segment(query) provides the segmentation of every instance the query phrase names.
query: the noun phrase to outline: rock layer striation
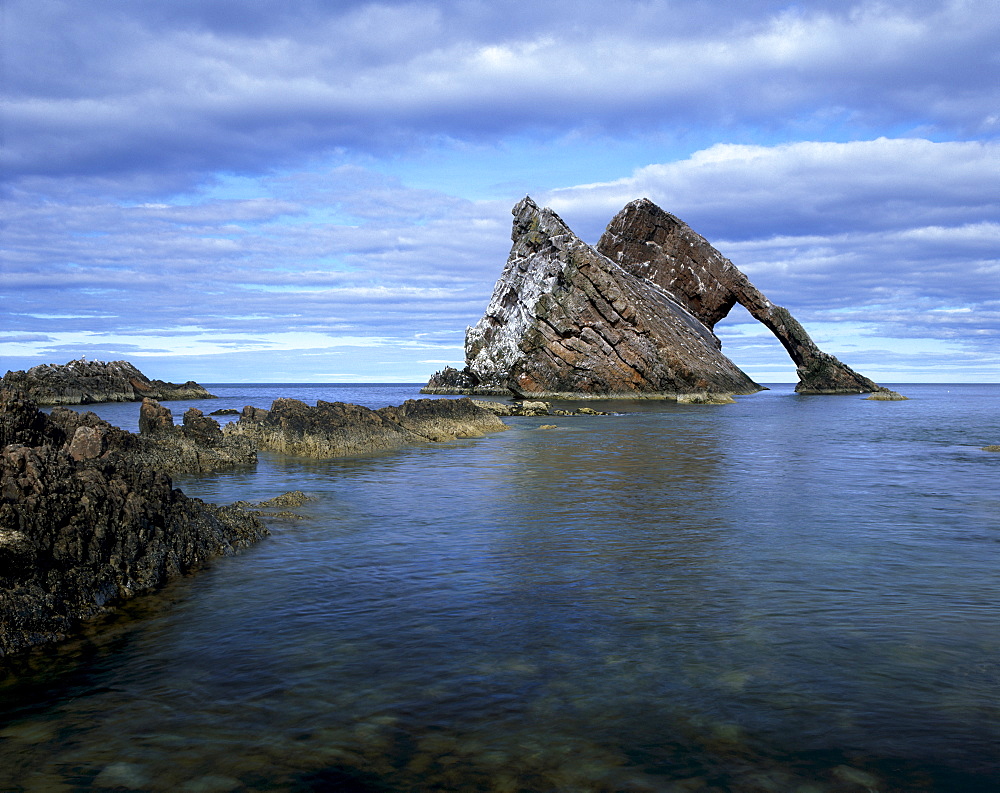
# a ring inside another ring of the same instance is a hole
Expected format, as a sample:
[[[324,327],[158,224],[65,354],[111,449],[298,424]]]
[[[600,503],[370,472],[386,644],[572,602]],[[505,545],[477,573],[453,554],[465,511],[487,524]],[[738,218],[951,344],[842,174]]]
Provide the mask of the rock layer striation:
[[[597,244],[597,250],[633,274],[659,286],[681,301],[707,328],[712,329],[738,303],[775,335],[796,365],[799,381],[795,391],[806,394],[859,393],[888,391],[817,347],[803,327],[785,308],[773,304],[741,271],[691,228],[647,199],[640,199],[629,204],[615,216]]]
[[[752,393],[761,389],[720,352],[720,341],[681,301],[654,282],[635,275],[581,241],[551,209],[541,209],[528,197],[515,206],[511,252],[483,319],[466,333],[466,369],[440,372],[427,385],[426,392],[462,392],[539,397],[668,397],[697,392]]]
[[[193,380],[180,385],[148,378],[128,361],[103,362],[78,359],[63,365],[43,364],[24,371],[8,371],[0,381],[0,388],[19,390],[38,405],[61,405],[140,401],[145,398],[161,400],[210,399],[215,397]]]
[[[797,366],[800,393],[858,393],[887,391],[819,349],[787,310],[773,304],[728,260],[681,221],[645,199],[630,203],[613,219],[595,249],[577,238],[556,213],[525,198],[513,210],[512,250],[483,318],[466,332],[466,368],[446,368],[432,376],[425,393],[461,393],[531,397],[663,397],[715,403],[722,394],[748,394],[762,389],[721,353],[721,344],[712,329],[738,302],[777,336]]]

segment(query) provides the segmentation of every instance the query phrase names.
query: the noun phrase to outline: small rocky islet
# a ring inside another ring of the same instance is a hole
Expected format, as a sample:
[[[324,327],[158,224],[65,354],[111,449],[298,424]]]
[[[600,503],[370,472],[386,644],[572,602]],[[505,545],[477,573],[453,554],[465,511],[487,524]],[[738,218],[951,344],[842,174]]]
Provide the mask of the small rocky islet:
[[[786,310],[769,302],[737,268],[682,222],[645,199],[631,203],[614,218],[596,248],[581,242],[555,213],[526,198],[515,207],[511,253],[483,318],[466,335],[466,367],[435,373],[423,391],[433,394],[468,395],[458,399],[419,399],[376,410],[344,403],[276,399],[268,410],[249,406],[224,427],[195,407],[185,411],[180,426],[160,400],[214,398],[193,380],[181,385],[149,379],[129,362],[74,361],[6,373],[0,386],[0,658],[67,637],[84,621],[135,595],[150,591],[220,554],[233,554],[268,534],[263,519],[297,517],[281,508],[304,504],[304,493],[257,504],[218,506],[190,498],[171,486],[170,474],[210,472],[255,465],[258,450],[317,457],[357,455],[480,436],[508,429],[501,416],[604,415],[593,408],[553,409],[547,399],[658,398],[693,404],[723,404],[763,389],[724,356],[712,328],[738,302],[777,336],[797,366],[799,394],[868,393],[880,401],[905,398],[871,381],[819,349]],[[136,435],[62,405],[141,400],[139,431]],[[470,395],[500,397],[505,401],[470,399]],[[58,406],[46,415],[39,406]]]
[[[211,399],[215,397],[195,381],[178,384],[148,378],[132,364],[123,360],[111,362],[90,361],[80,358],[63,365],[42,364],[23,371],[8,371],[0,380],[0,389],[17,391],[40,406],[90,404],[109,402],[139,402],[145,398],[171,400]]]

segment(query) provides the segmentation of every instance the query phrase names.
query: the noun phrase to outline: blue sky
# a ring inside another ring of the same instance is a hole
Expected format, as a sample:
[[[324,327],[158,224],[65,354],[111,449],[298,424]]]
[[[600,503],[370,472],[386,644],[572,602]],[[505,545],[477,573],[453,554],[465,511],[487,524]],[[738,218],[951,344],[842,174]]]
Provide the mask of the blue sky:
[[[591,244],[622,205],[643,195],[688,222],[806,326],[820,346],[882,382],[1000,382],[1000,7],[992,0],[780,3],[689,0],[654,2],[337,2],[6,0],[3,11],[2,277],[0,365],[4,370],[78,358],[129,359],[152,378],[203,381],[422,381],[445,364],[462,365],[464,330],[480,318],[509,250],[510,208],[526,194],[554,209]],[[738,309],[716,328],[728,356],[760,382],[793,381],[795,372],[777,342]]]

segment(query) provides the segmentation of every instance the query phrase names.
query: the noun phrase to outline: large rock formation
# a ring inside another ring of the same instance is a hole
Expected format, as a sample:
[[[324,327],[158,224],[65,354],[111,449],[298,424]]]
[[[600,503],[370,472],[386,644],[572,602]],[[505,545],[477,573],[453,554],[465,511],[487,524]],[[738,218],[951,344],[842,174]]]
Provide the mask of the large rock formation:
[[[25,371],[9,371],[0,381],[0,388],[18,390],[39,405],[61,405],[140,401],[145,398],[164,400],[207,399],[216,398],[196,382],[190,381],[180,385],[149,379],[128,361],[103,362],[78,359],[64,365],[42,364]]]
[[[246,407],[239,421],[226,425],[225,435],[248,437],[258,449],[299,456],[338,457],[395,449],[430,441],[438,442],[462,438],[479,437],[488,433],[505,430],[506,426],[495,414],[476,405],[469,399],[448,400],[436,399],[409,400],[401,406],[374,410],[348,403],[319,401],[313,408],[297,399],[275,399],[270,410]]]
[[[458,383],[448,382],[450,371],[434,377],[425,390],[555,397],[668,397],[697,392],[752,393],[761,389],[720,352],[719,340],[682,302],[653,282],[630,273],[577,238],[557,214],[525,198],[515,208],[511,252],[483,319],[466,333],[467,366]]]
[[[0,390],[0,657],[32,646],[64,638],[84,620],[102,612],[116,602],[150,590],[220,554],[231,554],[267,533],[259,521],[238,508],[209,505],[173,489],[167,474],[140,463],[123,443],[131,434],[107,424],[92,414],[81,415],[64,408],[46,416],[20,394]]]
[[[611,223],[595,250],[578,239],[555,213],[525,198],[514,208],[513,247],[483,319],[466,333],[466,368],[446,368],[432,377],[424,392],[564,397],[662,397],[717,401],[715,394],[748,394],[761,389],[720,352],[721,343],[711,330],[739,302],[779,337],[799,369],[799,393],[857,393],[886,390],[819,350],[787,310],[770,303],[735,266],[682,222],[645,199],[630,203]]]
[[[629,204],[615,216],[597,244],[597,250],[630,272],[659,286],[681,301],[707,328],[712,329],[738,303],[775,335],[796,365],[799,380],[795,391],[806,394],[865,393],[886,390],[817,347],[804,329],[785,308],[773,304],[750,281],[747,277],[703,238],[683,222],[646,199],[640,199]]]

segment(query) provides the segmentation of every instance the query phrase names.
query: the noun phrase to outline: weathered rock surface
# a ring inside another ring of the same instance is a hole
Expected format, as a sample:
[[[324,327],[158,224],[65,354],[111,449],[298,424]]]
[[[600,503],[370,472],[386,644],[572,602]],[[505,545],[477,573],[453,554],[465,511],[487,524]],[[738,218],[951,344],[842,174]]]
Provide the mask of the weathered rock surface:
[[[256,452],[251,441],[245,438],[225,436],[216,420],[205,416],[196,408],[190,408],[184,413],[182,426],[175,426],[170,409],[147,397],[140,407],[139,434],[133,434],[107,423],[91,412],[82,413],[62,406],[54,407],[47,418],[41,413],[40,426],[59,427],[66,437],[67,451],[76,459],[102,458],[118,460],[125,459],[135,464],[147,466],[168,474],[204,473],[252,465],[256,463]],[[17,430],[18,437],[11,441],[35,445],[40,442],[37,431],[29,428]]]
[[[682,302],[707,328],[712,329],[738,303],[775,335],[796,365],[799,380],[795,391],[806,394],[863,393],[887,390],[851,369],[836,358],[820,350],[805,330],[786,309],[770,302],[735,265],[683,222],[646,199],[640,199],[629,204],[612,220],[596,246],[598,251],[621,265],[624,269],[661,287]]]
[[[20,394],[0,390],[0,656],[65,637],[84,620],[133,595],[147,592],[221,554],[231,554],[267,534],[263,524],[240,509],[207,504],[174,489],[167,474],[139,462],[126,447],[131,434],[103,422],[95,416],[58,408],[48,417]]]
[[[466,370],[442,372],[432,378],[425,390],[430,393],[448,391],[540,397],[668,397],[699,392],[754,394],[760,388],[721,353],[718,338],[682,303],[656,283],[633,274],[578,239],[557,214],[525,198],[514,208],[513,247],[483,319],[466,333]]]
[[[432,376],[424,392],[533,396],[590,397],[679,397],[694,403],[726,402],[726,395],[751,393],[761,389],[723,355],[713,328],[738,302],[775,334],[795,361],[800,381],[796,390],[803,394],[880,392],[887,391],[820,350],[787,310],[768,301],[735,266],[684,223],[645,199],[629,203],[611,222],[595,249],[579,241],[552,210],[540,209],[527,197],[514,208],[513,248],[483,319],[466,333],[466,366],[462,371],[448,367]]]
[[[19,390],[39,405],[60,405],[139,401],[147,397],[162,400],[207,399],[216,397],[192,380],[180,385],[149,379],[128,361],[105,362],[79,360],[61,365],[43,364],[24,371],[9,371],[0,381],[0,388]]]
[[[581,407],[576,410],[553,409],[549,402],[522,400],[509,403],[488,400],[473,400],[474,404],[492,412],[499,416],[543,416],[550,415],[569,416],[592,415],[608,415],[607,412],[595,410],[588,407]]]
[[[550,415],[550,404],[543,401],[518,401],[511,403],[488,400],[479,400],[473,399],[474,404],[499,416],[533,416]]]
[[[303,515],[290,511],[316,499],[300,491],[290,491],[272,498],[259,502],[236,501],[233,506],[243,509],[254,515],[265,519],[294,520],[303,519]]]
[[[169,473],[202,473],[252,465],[256,463],[256,450],[248,438],[224,434],[218,422],[192,407],[183,413],[182,426],[174,425],[171,410],[152,399],[145,398],[140,408],[139,436],[130,436],[130,452],[144,463]]]
[[[357,455],[400,448],[430,441],[436,442],[475,437],[506,429],[506,425],[493,413],[477,406],[469,399],[431,399],[409,400],[400,406],[374,410],[348,403],[318,401],[314,407],[295,399],[276,399],[269,410],[250,407],[245,408],[239,421],[226,425],[224,431],[225,437],[240,436],[250,439],[257,449],[292,455],[324,458]]]
[[[867,397],[868,400],[883,401],[907,401],[909,398],[895,391],[883,387],[878,391],[873,393]]]

